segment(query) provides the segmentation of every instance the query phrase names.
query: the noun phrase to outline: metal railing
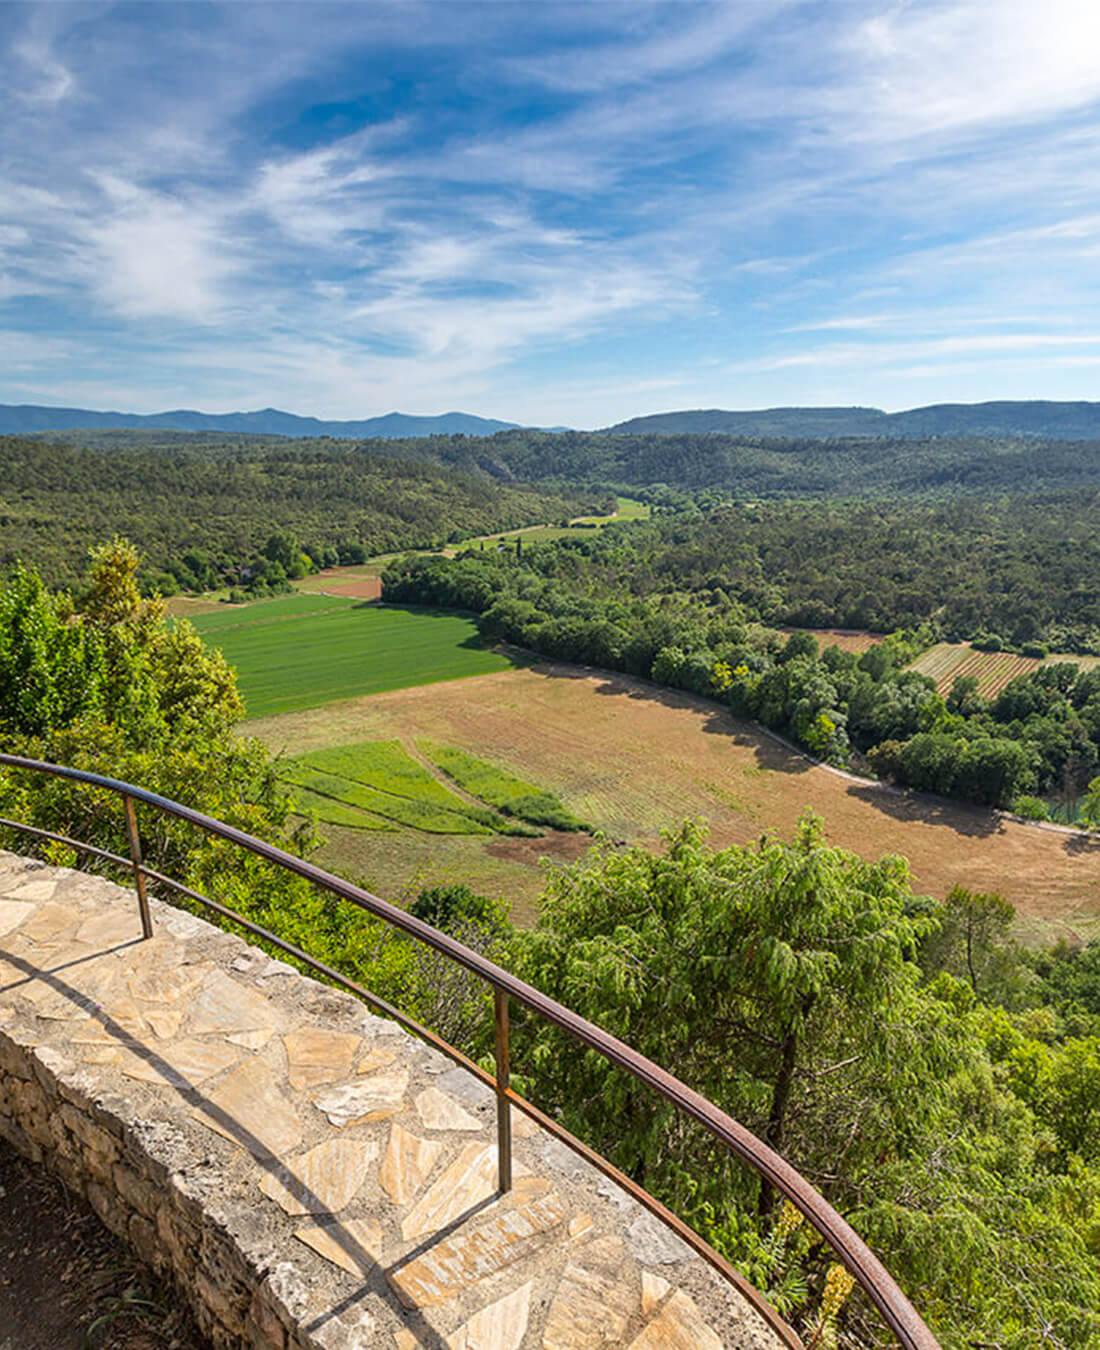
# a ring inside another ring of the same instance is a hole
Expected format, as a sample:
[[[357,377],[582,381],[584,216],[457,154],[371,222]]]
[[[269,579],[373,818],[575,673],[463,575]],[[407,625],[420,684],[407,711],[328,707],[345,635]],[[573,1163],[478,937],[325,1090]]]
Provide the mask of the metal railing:
[[[190,808],[129,783],[61,765],[0,753],[0,766],[41,773],[111,791],[121,797],[130,857],[0,816],[0,826],[61,844],[133,871],[144,938],[154,934],[146,883],[151,880],[191,899],[298,960],[398,1022],[473,1074],[496,1094],[499,1184],[502,1193],[512,1186],[511,1107],[520,1110],[628,1192],[673,1231],[745,1297],[791,1350],[802,1350],[802,1341],[764,1297],[699,1235],[649,1193],[510,1087],[509,1048],[509,1001],[513,999],[640,1081],[704,1128],[790,1202],[830,1246],[906,1350],[940,1350],[939,1344],[890,1274],[858,1234],[792,1166],[737,1121],[630,1046],[452,938],[409,913],[304,860]],[[135,809],[138,802],[248,851],[354,905],[438,951],[490,985],[494,991],[495,1075],[489,1074],[455,1047],[342,973],[238,913],[147,866],[143,861]]]

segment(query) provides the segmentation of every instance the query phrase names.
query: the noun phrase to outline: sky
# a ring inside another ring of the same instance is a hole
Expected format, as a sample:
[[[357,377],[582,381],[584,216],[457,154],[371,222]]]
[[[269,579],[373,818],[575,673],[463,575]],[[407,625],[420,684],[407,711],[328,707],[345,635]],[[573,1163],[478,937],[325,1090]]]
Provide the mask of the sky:
[[[593,427],[668,409],[860,404],[893,410],[948,400],[1100,398],[1100,6],[1093,0],[884,0],[507,3],[502,0],[365,0],[361,3],[0,3],[0,401],[150,412],[185,406],[211,412],[272,407],[330,419],[460,410],[530,424]]]

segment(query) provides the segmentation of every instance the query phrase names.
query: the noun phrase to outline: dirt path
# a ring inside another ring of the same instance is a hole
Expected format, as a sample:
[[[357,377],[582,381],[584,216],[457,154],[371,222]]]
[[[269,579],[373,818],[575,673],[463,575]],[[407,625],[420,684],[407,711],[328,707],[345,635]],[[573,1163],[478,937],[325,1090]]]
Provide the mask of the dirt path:
[[[0,1350],[209,1350],[178,1301],[101,1223],[87,1204],[71,1195],[53,1176],[25,1161],[5,1143],[0,1141]]]

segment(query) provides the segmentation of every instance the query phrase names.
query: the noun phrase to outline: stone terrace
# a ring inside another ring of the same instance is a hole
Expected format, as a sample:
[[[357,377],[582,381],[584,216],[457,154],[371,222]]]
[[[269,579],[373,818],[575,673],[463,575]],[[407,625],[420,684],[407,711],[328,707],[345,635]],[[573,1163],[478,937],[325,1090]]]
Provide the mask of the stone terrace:
[[[142,1256],[182,1286],[215,1345],[300,1350],[381,1347],[392,1350],[577,1350],[581,1347],[630,1347],[634,1350],[773,1350],[784,1342],[711,1268],[621,1190],[522,1115],[514,1117],[515,1186],[503,1198],[496,1190],[495,1099],[477,1080],[388,1020],[188,914],[153,901],[155,937],[142,942],[135,893],[90,875],[0,852],[0,1135],[88,1197],[108,1226],[127,1235]]]

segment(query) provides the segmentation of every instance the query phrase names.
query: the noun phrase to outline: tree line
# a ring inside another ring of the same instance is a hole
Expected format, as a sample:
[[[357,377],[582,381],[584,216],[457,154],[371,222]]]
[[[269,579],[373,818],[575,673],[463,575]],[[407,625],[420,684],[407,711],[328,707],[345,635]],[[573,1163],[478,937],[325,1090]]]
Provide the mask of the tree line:
[[[618,670],[717,699],[736,713],[786,734],[820,760],[870,770],[916,788],[999,807],[1023,801],[1031,815],[1042,796],[1076,801],[1100,773],[1100,670],[1087,671],[1070,662],[1017,678],[996,700],[982,700],[964,679],[945,701],[930,679],[905,668],[942,631],[943,617],[901,608],[890,618],[925,620],[912,627],[899,627],[862,655],[820,645],[809,632],[782,633],[770,624],[791,614],[780,598],[762,605],[751,589],[736,586],[737,574],[762,576],[770,518],[777,513],[777,537],[784,538],[790,525],[788,507],[758,514],[723,507],[707,516],[676,514],[647,525],[609,527],[596,537],[527,546],[520,555],[468,551],[453,560],[429,556],[396,560],[383,575],[383,597],[390,602],[426,604],[472,611],[484,636],[507,640],[556,658]],[[864,524],[841,517],[830,544],[819,534],[788,562],[788,571],[808,580],[826,558],[843,557],[843,541],[854,541]],[[1053,611],[1067,628],[1072,598],[1055,596]]]

